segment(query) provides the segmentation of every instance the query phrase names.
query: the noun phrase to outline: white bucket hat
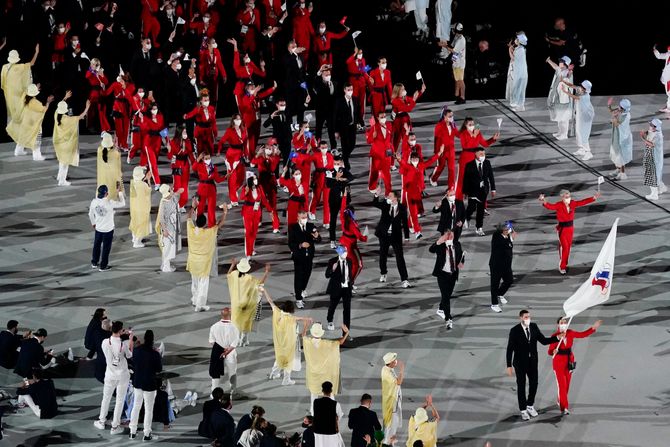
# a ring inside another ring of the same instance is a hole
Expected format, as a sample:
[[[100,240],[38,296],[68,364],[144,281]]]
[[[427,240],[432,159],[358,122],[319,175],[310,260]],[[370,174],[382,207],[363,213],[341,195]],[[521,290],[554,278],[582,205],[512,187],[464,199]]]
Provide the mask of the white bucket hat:
[[[68,104],[64,101],[60,101],[57,105],[56,113],[59,114],[67,114],[68,112]]]
[[[102,147],[111,148],[114,144],[112,135],[106,132],[103,132],[102,137],[102,141],[101,143]]]
[[[160,185],[159,191],[160,193],[164,199],[168,197],[170,194],[170,186],[167,184],[164,183]]]
[[[142,179],[145,175],[145,171],[143,167],[138,166],[133,169],[132,175],[134,180],[141,181]]]
[[[414,417],[415,424],[420,424],[424,423],[428,421],[428,415],[426,411],[423,407],[418,407],[415,412]]]
[[[19,62],[20,60],[19,54],[17,50],[11,50],[8,55],[7,61],[10,63],[14,64]]]
[[[26,94],[27,96],[34,97],[38,95],[39,94],[39,90],[36,84],[31,84],[27,87]]]
[[[249,262],[247,258],[243,258],[238,262],[236,267],[238,271],[242,273],[246,273],[250,271],[251,268]]]
[[[391,363],[395,360],[397,359],[397,353],[391,352],[387,352],[383,357],[384,364],[387,365]]]
[[[314,323],[310,329],[310,333],[312,337],[317,338],[322,338],[325,333],[321,323]]]

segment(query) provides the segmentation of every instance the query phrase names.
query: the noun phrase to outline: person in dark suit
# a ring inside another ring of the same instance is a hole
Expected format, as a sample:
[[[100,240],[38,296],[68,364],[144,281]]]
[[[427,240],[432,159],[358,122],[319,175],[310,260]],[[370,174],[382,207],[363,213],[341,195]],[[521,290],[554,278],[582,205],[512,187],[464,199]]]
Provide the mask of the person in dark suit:
[[[218,446],[223,447],[236,447],[236,441],[234,440],[235,428],[235,423],[233,418],[229,413],[232,408],[232,403],[229,395],[224,395],[223,388],[217,387],[212,392],[212,399],[203,403],[203,418],[198,427],[198,434],[206,438],[214,439]]]
[[[162,78],[163,82],[163,87],[159,100],[165,121],[166,128],[172,123],[182,124],[183,119],[183,114],[179,113],[183,111],[181,86],[182,84],[181,72],[182,68],[181,59],[175,58],[169,65],[165,67]]]
[[[436,203],[433,209],[434,214],[440,212],[440,219],[438,225],[437,230],[441,235],[448,229],[454,233],[454,241],[458,241],[462,231],[465,220],[466,212],[464,204],[462,200],[456,200],[455,190],[450,188],[440,202]]]
[[[335,137],[340,140],[345,168],[350,169],[349,158],[356,144],[356,134],[357,124],[364,125],[356,112],[359,108],[358,101],[353,96],[353,86],[347,82],[343,87],[344,92],[344,96],[336,98],[332,122],[335,132]]]
[[[468,197],[468,205],[465,219],[467,223],[473,214],[476,210],[476,234],[480,236],[484,236],[483,226],[484,212],[487,197],[490,191],[493,198],[496,195],[493,171],[489,160],[485,159],[485,149],[481,148],[476,151],[476,158],[465,166],[463,181],[463,194]]]
[[[330,302],[327,315],[328,330],[334,330],[333,320],[336,307],[342,300],[343,308],[343,324],[350,329],[350,311],[353,283],[354,279],[352,273],[352,263],[351,259],[347,258],[347,248],[339,245],[336,249],[338,256],[329,260],[326,269],[325,275],[329,280],[326,292],[330,295]],[[349,340],[353,340],[350,334]]]
[[[162,371],[162,361],[161,356],[158,351],[154,349],[154,334],[152,330],[146,330],[144,338],[144,342],[137,348],[133,350],[133,370],[134,372],[132,380],[134,388],[134,402],[129,425],[130,431],[130,439],[135,439],[139,419],[139,415],[143,402],[145,409],[143,427],[143,441],[149,441],[153,439],[151,423],[153,419],[153,414],[154,404],[157,392],[157,374]]]
[[[130,68],[131,76],[135,83],[136,88],[143,88],[146,92],[155,91],[157,86],[156,82],[160,77],[160,68],[156,58],[155,52],[152,48],[152,44],[150,38],[142,39],[142,46],[132,55]]]
[[[315,443],[313,427],[313,416],[307,414],[303,419],[302,427],[304,428],[303,432],[301,436],[301,447],[315,447]]]
[[[302,210],[298,212],[298,222],[290,227],[288,231],[288,243],[294,264],[294,291],[296,302],[296,307],[300,308],[304,308],[304,299],[306,296],[306,289],[311,275],[314,255],[315,251],[315,243],[321,242],[321,237],[313,223],[307,221],[307,211]]]
[[[318,142],[321,139],[324,123],[327,123],[327,129],[331,150],[337,148],[337,140],[335,137],[335,131],[333,123],[335,100],[340,91],[336,83],[332,79],[331,69],[329,65],[326,65],[321,68],[321,75],[316,77],[311,89],[314,98],[316,102],[315,106],[316,120],[315,136]]]
[[[264,408],[259,406],[254,405],[250,413],[244,414],[238,421],[234,436],[234,439],[237,444],[243,432],[248,429],[251,428],[253,421],[257,416],[261,418],[264,416],[265,412]]]
[[[534,405],[538,382],[538,363],[537,342],[546,345],[557,342],[565,335],[561,333],[549,338],[543,335],[536,324],[531,322],[531,316],[529,310],[521,310],[519,314],[520,323],[510,329],[506,354],[507,375],[511,377],[516,375],[518,403],[521,414],[522,420],[526,421],[538,415]],[[530,385],[526,396],[526,376]]]
[[[287,107],[287,116],[291,122],[293,116],[297,116],[297,123],[302,123],[304,119],[304,112],[307,99],[306,90],[301,86],[305,81],[305,69],[303,61],[300,54],[304,49],[298,48],[296,42],[292,40],[287,44],[288,51],[283,58],[283,63],[281,67],[284,71],[283,76],[284,83],[283,84]]]
[[[10,320],[6,326],[6,330],[0,331],[0,366],[7,369],[12,369],[16,367],[19,354],[18,349],[20,347],[23,337],[18,332],[18,321],[14,320]]]
[[[350,410],[348,418],[348,426],[352,431],[351,447],[368,447],[364,439],[365,435],[369,435],[372,439],[376,430],[382,429],[376,413],[370,409],[372,401],[371,395],[364,393],[361,399],[359,407]]]
[[[436,260],[432,275],[436,277],[441,294],[441,299],[437,315],[445,319],[447,330],[451,330],[453,326],[453,321],[450,303],[452,293],[459,275],[459,271],[463,266],[464,258],[462,249],[460,243],[454,240],[454,233],[447,229],[429,249],[430,252],[436,254]]]
[[[43,378],[43,371],[39,368],[33,370],[30,377],[22,385],[17,391],[17,398],[18,402],[27,404],[40,419],[51,419],[56,416],[58,408],[56,390],[52,380]]]
[[[489,262],[490,271],[491,309],[498,313],[503,312],[499,304],[506,304],[508,301],[504,295],[512,284],[514,279],[512,270],[513,250],[513,242],[517,235],[513,228],[511,221],[506,222],[497,226],[491,241],[491,252]]]
[[[342,197],[345,195],[346,189],[353,180],[353,176],[345,166],[343,158],[335,150],[334,157],[334,167],[332,171],[326,171],[326,185],[329,190],[329,194],[328,198],[330,215],[329,236],[331,248],[335,249],[337,241],[337,237],[336,233],[342,201]]]
[[[21,343],[19,354],[14,372],[21,377],[32,377],[33,370],[47,365],[52,360],[52,350],[45,353],[42,344],[48,335],[46,329],[41,328],[33,333],[31,337],[24,339]]]
[[[291,120],[286,111],[286,101],[280,98],[276,102],[277,110],[271,113],[264,122],[262,127],[266,128],[272,126],[272,135],[277,141],[284,165],[288,164],[288,159],[291,149],[291,141],[292,137],[291,128]]]
[[[182,111],[181,109],[180,116],[182,116],[193,110],[198,104],[200,100],[200,90],[197,82],[196,67],[189,67],[187,74],[181,81]],[[192,139],[194,135],[194,129],[195,119],[189,119],[184,122],[186,127],[188,136]]]
[[[381,276],[379,281],[383,283],[387,282],[387,261],[389,249],[392,245],[395,254],[398,271],[401,279],[401,286],[404,288],[412,287],[408,280],[408,274],[404,257],[403,246],[403,239],[408,242],[409,238],[409,230],[406,206],[399,202],[395,192],[391,190],[385,200],[380,199],[379,194],[381,190],[378,188],[373,200],[373,206],[381,210],[381,214],[379,222],[375,231],[375,236],[378,238],[380,246],[380,254],[379,263]]]
[[[88,325],[85,333],[84,346],[88,351],[87,358],[92,360],[95,355],[102,339],[99,338],[99,334],[102,330],[102,321],[107,318],[106,309],[102,308],[97,308],[92,316],[92,318]]]

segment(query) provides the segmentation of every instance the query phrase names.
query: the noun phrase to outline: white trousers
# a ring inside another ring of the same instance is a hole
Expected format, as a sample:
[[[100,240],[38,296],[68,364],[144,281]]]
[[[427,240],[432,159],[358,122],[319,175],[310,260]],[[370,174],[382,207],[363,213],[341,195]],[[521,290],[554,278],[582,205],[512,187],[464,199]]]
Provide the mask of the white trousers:
[[[156,397],[157,391],[144,391],[135,387],[134,392],[134,401],[129,426],[131,434],[136,434],[139,420],[139,416],[143,402],[145,409],[143,427],[144,436],[149,436],[152,432],[152,423],[155,399]]]
[[[67,176],[69,168],[68,164],[59,163],[59,169],[57,177],[58,184],[61,185],[67,180]]]
[[[161,270],[164,272],[170,272],[172,269],[171,260],[175,258],[175,244],[171,242],[168,238],[163,238],[159,239],[163,242],[162,253],[162,259]]]
[[[235,349],[229,355],[224,358],[224,366],[225,376],[221,376],[227,378],[227,385],[225,389],[237,389],[237,353]],[[212,391],[217,387],[221,386],[221,378],[212,378],[212,385],[211,387]]]
[[[209,284],[209,276],[202,278],[197,278],[192,275],[191,293],[192,291],[192,304],[197,307],[202,307],[206,305],[207,301],[208,292]]]
[[[564,120],[560,121],[557,121],[558,129],[558,138],[567,138],[568,136],[569,124],[570,120]]]
[[[390,445],[390,437],[395,436],[402,425],[402,420],[400,412],[393,412],[390,424],[384,428],[385,438],[383,442]]]
[[[130,377],[128,376],[118,379],[117,378],[113,379],[106,376],[104,381],[103,390],[103,395],[99,418],[99,420],[103,425],[106,421],[113,392],[116,390],[116,397],[112,423],[112,428],[119,427],[124,405],[126,392],[127,392]]]
[[[19,404],[22,403],[26,403],[37,417],[40,418],[41,416],[41,411],[39,407],[35,403],[31,396],[26,394],[27,395],[18,395],[18,399],[17,400]]]
[[[425,32],[429,31],[428,30],[428,25],[427,8],[422,4],[420,0],[416,2],[416,8],[414,11],[414,16],[416,24],[418,30]]]
[[[666,104],[666,108],[670,109],[670,82],[666,82],[665,85],[665,89],[667,97]]]

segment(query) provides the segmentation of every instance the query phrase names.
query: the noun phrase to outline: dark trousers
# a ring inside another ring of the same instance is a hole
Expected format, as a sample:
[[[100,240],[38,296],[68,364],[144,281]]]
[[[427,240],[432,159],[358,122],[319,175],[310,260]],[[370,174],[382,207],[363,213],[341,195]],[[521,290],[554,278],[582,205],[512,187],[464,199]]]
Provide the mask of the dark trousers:
[[[294,291],[296,300],[302,300],[302,292],[306,290],[312,271],[313,261],[312,257],[306,256],[298,256],[293,258],[294,266]]]
[[[336,230],[338,225],[341,206],[341,199],[337,193],[332,193],[329,198],[330,223],[329,230],[329,238],[331,242],[337,242]]]
[[[398,270],[402,282],[408,279],[408,274],[404,257],[402,240],[397,241],[393,241],[391,236],[386,236],[379,239],[380,247],[380,257],[379,261],[380,271],[382,275],[387,275],[387,261],[389,249],[392,245],[395,256]]]
[[[438,284],[441,294],[441,300],[439,305],[439,309],[443,311],[445,315],[445,320],[449,320],[452,319],[450,302],[452,293],[455,286],[456,280],[456,275],[445,272],[441,272],[437,277]]]
[[[91,264],[96,265],[103,269],[108,266],[108,260],[111,249],[114,231],[104,232],[95,231],[94,241]]]
[[[490,267],[491,289],[491,302],[493,306],[499,304],[498,300],[498,296],[504,296],[513,282],[513,273],[511,268],[502,269],[498,268]]]
[[[529,359],[525,364],[515,364],[514,367],[516,377],[517,387],[518,403],[520,411],[526,410],[527,406],[533,406],[536,394],[538,383],[538,379],[537,358],[533,359]],[[526,396],[526,377],[528,377],[528,381],[529,387],[527,397]]]
[[[337,148],[337,141],[335,137],[335,131],[333,126],[331,122],[333,113],[332,109],[325,109],[321,110],[316,110],[316,123],[315,136],[317,141],[321,140],[323,125],[327,122],[327,129],[330,145],[331,150]]]
[[[340,139],[342,151],[342,156],[346,169],[350,171],[350,165],[349,160],[351,153],[352,153],[356,143],[356,127],[353,123],[352,125],[346,126],[340,134]]]
[[[466,220],[470,220],[473,213],[475,212],[476,228],[483,228],[484,212],[487,194],[484,194],[478,197],[468,197],[468,204],[466,212]]]
[[[327,320],[329,323],[333,322],[334,314],[336,308],[341,300],[343,305],[343,323],[350,329],[350,310],[352,294],[352,290],[350,286],[346,288],[341,288],[338,292],[330,294],[330,302],[327,314]]]

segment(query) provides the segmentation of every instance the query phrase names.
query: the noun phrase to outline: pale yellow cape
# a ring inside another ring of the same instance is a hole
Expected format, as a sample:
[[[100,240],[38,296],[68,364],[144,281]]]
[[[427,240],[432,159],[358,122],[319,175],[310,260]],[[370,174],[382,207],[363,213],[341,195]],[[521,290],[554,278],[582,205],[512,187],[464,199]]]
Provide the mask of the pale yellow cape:
[[[110,200],[117,200],[118,194],[116,184],[118,182],[122,182],[122,178],[121,159],[120,152],[114,148],[108,148],[107,163],[104,162],[102,157],[103,151],[103,147],[99,145],[97,155],[97,186],[106,185],[108,189]]]
[[[398,387],[397,380],[394,376],[391,368],[387,366],[383,366],[381,374],[382,386],[382,406],[384,426],[386,427],[390,425],[392,418],[393,411],[396,406],[398,393]]]
[[[61,123],[58,125],[58,114],[54,113],[54,118],[53,143],[54,149],[59,163],[74,166],[79,166],[79,152],[78,148],[79,126],[79,116],[75,116],[61,115]]]
[[[258,304],[260,298],[258,288],[260,281],[250,274],[246,274],[240,277],[239,272],[235,269],[227,275],[227,280],[231,302],[232,318],[232,322],[240,332],[247,332],[251,331]]]
[[[413,415],[411,416],[409,421],[408,438],[406,445],[406,447],[412,447],[415,441],[420,440],[422,441],[424,447],[437,447],[437,421],[421,423],[417,428]]]
[[[272,319],[273,329],[273,339],[277,368],[284,370],[288,370],[292,369],[294,359],[296,351],[297,334],[296,331],[296,317],[288,313],[282,311],[273,305],[273,315]]]
[[[209,277],[216,247],[218,226],[214,226],[209,228],[199,228],[197,232],[192,220],[188,219],[187,225],[188,255],[186,269],[193,277],[200,278],[204,278]]]
[[[9,136],[19,145],[31,150],[35,148],[37,137],[41,130],[42,122],[48,107],[44,105],[38,100],[33,97],[22,109],[20,113],[20,118],[18,122],[15,118],[8,124],[6,129]],[[22,95],[22,105],[24,96],[26,95]]]
[[[142,238],[150,234],[152,230],[150,215],[151,213],[151,188],[146,182],[133,179],[130,183],[130,218],[129,229],[136,238]]]
[[[23,96],[31,82],[31,67],[30,63],[16,64],[12,64],[6,63],[2,68],[0,79],[0,86],[4,93],[7,110],[7,114],[8,122],[14,120],[20,123],[20,115],[23,108]]]
[[[337,394],[339,389],[340,363],[340,344],[339,340],[334,340],[316,339],[312,337],[305,336],[303,339],[303,348],[305,356],[306,372],[306,385],[311,394],[319,395],[322,391],[322,383],[329,380],[333,385],[333,395]]]

